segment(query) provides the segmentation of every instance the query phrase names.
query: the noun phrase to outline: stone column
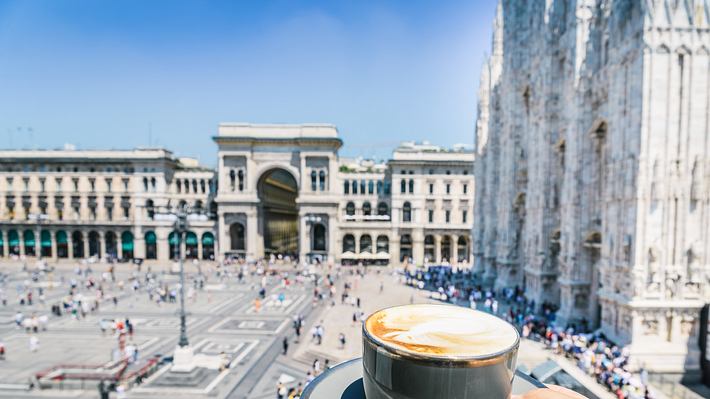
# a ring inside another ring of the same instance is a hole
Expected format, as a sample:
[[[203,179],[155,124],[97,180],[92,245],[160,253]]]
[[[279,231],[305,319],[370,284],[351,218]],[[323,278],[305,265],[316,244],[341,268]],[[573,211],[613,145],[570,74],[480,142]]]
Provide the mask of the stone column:
[[[449,262],[453,265],[457,265],[458,263],[458,235],[451,235],[451,252]]]
[[[413,245],[412,251],[413,257],[413,263],[417,264],[421,263],[422,265],[424,262],[424,238],[421,233],[415,232],[412,237],[413,241],[412,245]]]
[[[9,257],[9,244],[8,240],[9,236],[5,231],[1,230],[0,231],[0,237],[2,237],[3,245],[3,251],[2,256],[6,256]]]
[[[83,231],[81,231],[82,236],[83,240],[82,239],[83,245],[83,254],[84,258],[90,257],[89,256],[89,236]]]
[[[51,247],[52,254],[51,258],[56,261],[58,257],[57,250],[56,231],[50,231]]]
[[[437,235],[434,235],[435,241],[435,261],[438,265],[442,262],[441,251],[441,237],[439,234],[435,234]]]
[[[133,254],[135,258],[139,258],[146,259],[146,246],[145,242],[144,233],[140,228],[136,228],[133,232],[134,235],[133,240],[134,247],[133,250],[134,254]]]
[[[168,245],[167,235],[171,232],[163,228],[156,228],[154,231],[156,235],[156,256],[157,260],[162,261],[166,261],[170,260],[170,253]]]
[[[41,229],[38,225],[36,230],[35,237],[35,256],[39,258],[40,256],[41,258]]]
[[[67,257],[68,259],[72,259],[74,258],[73,249],[73,241],[72,232],[68,230],[67,235]]]
[[[400,257],[400,246],[399,237],[393,233],[389,235],[389,243],[390,263],[398,265],[401,264]]]
[[[197,237],[197,249],[198,253],[197,254],[197,258],[201,260],[203,259],[203,250],[202,237],[203,236],[199,235]]]
[[[106,248],[105,235],[103,231],[98,231],[99,237],[100,258],[102,258],[106,257]]]
[[[307,255],[310,251],[310,226],[306,220],[306,214],[299,212],[298,218],[299,230],[299,243],[298,247],[299,253],[299,261],[304,261],[307,259]]]
[[[25,254],[25,250],[24,231],[22,230],[18,230],[19,248],[19,252],[21,256],[24,256]]]
[[[328,240],[326,243],[326,247],[328,255],[327,261],[334,264],[336,255],[338,252],[338,246],[336,233],[337,229],[337,218],[336,213],[337,212],[333,211],[328,214],[328,218],[326,224],[327,234]]]
[[[116,250],[117,254],[116,254],[118,259],[122,259],[123,258],[122,249],[123,240],[122,239],[122,234],[116,234]]]
[[[263,256],[264,252],[263,243],[263,236],[259,232],[259,228],[258,223],[259,223],[257,210],[255,208],[247,213],[246,232],[246,255],[254,258]]]

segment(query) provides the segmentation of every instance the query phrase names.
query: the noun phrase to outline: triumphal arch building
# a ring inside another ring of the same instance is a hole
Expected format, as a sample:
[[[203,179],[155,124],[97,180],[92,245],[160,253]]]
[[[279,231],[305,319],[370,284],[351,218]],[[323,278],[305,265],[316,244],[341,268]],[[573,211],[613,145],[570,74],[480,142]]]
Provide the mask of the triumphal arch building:
[[[343,145],[334,126],[322,124],[306,125],[258,125],[225,123],[220,125],[214,140],[218,146],[218,175],[219,185],[215,199],[218,205],[218,230],[221,251],[225,256],[255,258],[263,256],[278,255],[334,261],[336,256],[334,247],[339,196],[335,182],[338,165],[337,151]]]

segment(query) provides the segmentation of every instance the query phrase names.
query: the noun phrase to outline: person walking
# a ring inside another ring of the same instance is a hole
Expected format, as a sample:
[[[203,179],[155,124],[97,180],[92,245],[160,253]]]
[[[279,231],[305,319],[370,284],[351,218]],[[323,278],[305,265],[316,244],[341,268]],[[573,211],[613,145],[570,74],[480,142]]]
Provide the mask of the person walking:
[[[288,351],[289,345],[288,339],[285,335],[283,338],[282,344],[283,348],[283,355],[286,356]]]
[[[344,349],[345,347],[346,342],[346,338],[344,334],[344,333],[341,332],[339,335],[340,349]]]
[[[39,348],[39,340],[36,335],[35,336],[34,334],[30,336],[29,341],[29,348],[31,352],[36,352]]]

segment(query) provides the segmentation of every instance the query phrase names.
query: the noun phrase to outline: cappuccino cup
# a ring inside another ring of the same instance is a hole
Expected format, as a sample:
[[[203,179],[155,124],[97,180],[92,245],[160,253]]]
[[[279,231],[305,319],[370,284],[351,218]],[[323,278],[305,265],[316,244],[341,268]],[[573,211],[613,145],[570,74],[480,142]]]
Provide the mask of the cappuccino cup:
[[[506,399],[510,398],[517,354],[520,338],[516,328],[503,320],[490,314],[458,306],[433,304],[418,304],[392,307],[378,311],[369,316],[363,325],[363,384],[367,399]]]

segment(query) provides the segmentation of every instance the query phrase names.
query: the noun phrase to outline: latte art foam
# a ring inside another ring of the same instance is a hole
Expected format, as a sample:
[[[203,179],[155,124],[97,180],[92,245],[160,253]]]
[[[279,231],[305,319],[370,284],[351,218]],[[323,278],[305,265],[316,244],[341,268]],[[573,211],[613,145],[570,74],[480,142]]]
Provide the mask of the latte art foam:
[[[478,357],[494,354],[510,348],[518,341],[518,333],[511,325],[495,316],[466,308],[448,305],[430,305],[424,304],[393,307],[376,312],[367,319],[365,327],[373,337],[387,346],[414,353],[450,357]]]

